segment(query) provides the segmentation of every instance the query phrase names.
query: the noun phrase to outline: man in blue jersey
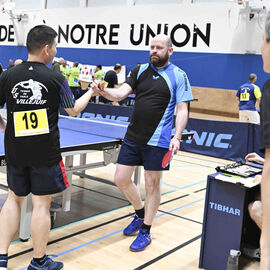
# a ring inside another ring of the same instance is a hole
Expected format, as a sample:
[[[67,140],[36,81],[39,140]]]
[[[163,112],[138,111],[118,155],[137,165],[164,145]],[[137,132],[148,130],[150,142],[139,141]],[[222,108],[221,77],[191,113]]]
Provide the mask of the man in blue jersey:
[[[5,154],[7,165],[8,197],[1,211],[0,218],[0,270],[7,269],[8,254],[8,248],[18,228],[20,217],[20,209],[25,197],[32,192],[33,211],[31,221],[31,234],[33,241],[33,258],[27,269],[32,270],[58,270],[63,269],[63,263],[51,260],[46,254],[46,249],[50,227],[50,206],[52,194],[60,192],[69,187],[60,150],[58,119],[60,104],[64,107],[68,114],[74,116],[85,108],[94,92],[93,89],[89,89],[82,97],[75,101],[66,79],[61,73],[52,72],[46,65],[52,61],[56,54],[56,39],[57,33],[52,28],[45,25],[39,25],[30,30],[27,37],[28,60],[4,72],[0,77],[0,108],[6,103],[7,107],[7,125],[0,116],[0,129],[5,131]]]
[[[161,34],[152,39],[150,50],[150,63],[140,65],[133,69],[126,81],[118,90],[106,88],[101,90],[101,94],[110,100],[117,101],[124,99],[136,89],[136,95],[134,108],[131,122],[129,126],[118,158],[114,181],[134,207],[135,211],[134,219],[123,231],[124,235],[131,235],[139,231],[137,237],[130,246],[130,250],[135,251],[143,251],[151,242],[150,229],[160,203],[160,181],[162,170],[164,170],[161,165],[164,156],[168,149],[173,149],[174,153],[179,151],[181,135],[186,125],[188,117],[188,101],[193,99],[189,82],[186,74],[176,66],[168,61],[173,52],[172,43],[170,39],[165,35]],[[131,179],[135,167],[143,164],[145,172],[145,180],[146,196],[144,205],[137,188]],[[171,135],[175,106],[176,108],[176,131],[172,139]],[[165,170],[170,169],[167,166]]]
[[[260,88],[256,85],[255,84],[257,80],[257,75],[253,73],[249,75],[249,82],[246,83],[240,86],[239,90],[238,90],[236,95],[239,102],[239,121],[242,122],[247,122],[251,123],[260,124],[260,117],[257,111],[256,110],[256,102],[260,103],[261,93]]]

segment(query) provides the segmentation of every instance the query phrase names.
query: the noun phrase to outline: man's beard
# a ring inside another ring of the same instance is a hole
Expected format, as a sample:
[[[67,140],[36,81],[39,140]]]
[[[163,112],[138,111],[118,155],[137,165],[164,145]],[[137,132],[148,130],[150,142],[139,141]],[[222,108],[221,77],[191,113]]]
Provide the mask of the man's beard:
[[[158,67],[156,68],[162,67],[168,62],[169,58],[169,54],[168,53],[163,57],[162,58],[156,55],[150,55],[150,62],[156,67]],[[158,57],[152,60],[151,58],[152,56],[155,56]]]

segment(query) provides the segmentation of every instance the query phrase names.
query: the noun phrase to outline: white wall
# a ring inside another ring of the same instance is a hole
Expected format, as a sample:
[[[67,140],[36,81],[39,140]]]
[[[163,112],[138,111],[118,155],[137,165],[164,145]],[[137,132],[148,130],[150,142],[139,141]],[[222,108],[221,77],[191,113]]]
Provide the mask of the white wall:
[[[127,0],[90,0],[86,1],[88,2],[88,7],[98,7],[115,6],[123,6],[127,4]]]
[[[20,10],[32,10],[43,9],[44,7],[48,9],[63,8],[87,7],[91,8],[92,7],[100,7],[121,6],[125,6],[134,3],[134,5],[153,5],[164,4],[168,5],[172,4],[193,3],[205,3],[214,2],[218,3],[233,2],[237,2],[237,0],[11,0],[16,3],[15,9]],[[270,0],[249,0],[250,2],[254,1],[263,2],[268,3],[266,2]],[[10,0],[3,0],[4,3]]]
[[[41,4],[41,0],[15,0],[12,2],[15,2],[15,11],[16,9],[31,10],[38,10],[42,8]],[[5,2],[7,2],[6,0]]]
[[[80,0],[56,0],[58,1],[54,0],[47,0],[47,7],[48,9],[59,8],[63,8],[63,7],[67,8],[80,7]]]

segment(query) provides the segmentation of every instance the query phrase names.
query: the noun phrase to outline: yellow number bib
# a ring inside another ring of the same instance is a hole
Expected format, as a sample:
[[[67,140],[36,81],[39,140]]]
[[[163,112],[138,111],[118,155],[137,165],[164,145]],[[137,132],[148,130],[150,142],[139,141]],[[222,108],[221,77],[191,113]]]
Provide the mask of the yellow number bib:
[[[249,101],[249,97],[250,97],[249,93],[241,93],[240,96],[240,101]]]
[[[46,109],[41,109],[37,110],[27,111],[14,112],[14,121],[15,137],[38,135],[49,133],[49,128],[47,114]]]

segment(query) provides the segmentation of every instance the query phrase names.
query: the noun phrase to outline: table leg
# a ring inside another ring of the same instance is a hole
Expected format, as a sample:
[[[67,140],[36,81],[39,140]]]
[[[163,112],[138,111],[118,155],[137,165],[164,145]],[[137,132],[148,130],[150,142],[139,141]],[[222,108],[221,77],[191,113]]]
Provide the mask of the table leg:
[[[23,203],[21,208],[20,223],[19,233],[19,237],[21,241],[27,241],[30,237],[30,228],[32,212],[33,207],[32,204],[32,198],[30,193],[25,199]]]

